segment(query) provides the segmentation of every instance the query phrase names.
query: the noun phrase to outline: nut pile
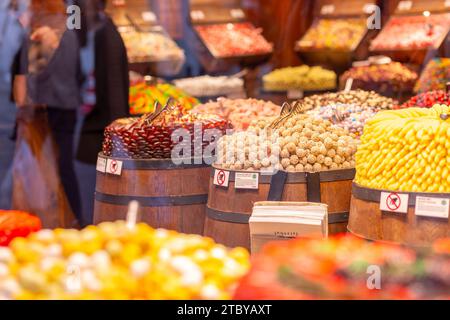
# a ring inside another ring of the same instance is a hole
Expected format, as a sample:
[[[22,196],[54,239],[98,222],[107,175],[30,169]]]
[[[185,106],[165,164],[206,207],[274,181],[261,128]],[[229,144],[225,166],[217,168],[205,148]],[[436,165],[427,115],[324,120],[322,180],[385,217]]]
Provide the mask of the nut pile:
[[[358,141],[354,135],[343,129],[335,126],[330,121],[314,118],[307,115],[296,115],[277,123],[277,129],[269,129],[266,121],[259,121],[253,124],[248,131],[224,137],[218,143],[218,165],[231,170],[248,170],[252,171],[267,170],[284,170],[290,172],[315,172],[328,170],[349,169],[355,167],[354,155],[357,148]]]
[[[304,65],[297,67],[290,67],[277,69],[267,74],[263,77],[264,89],[268,91],[282,91],[294,89],[307,90],[305,91],[321,90],[334,89],[336,86],[336,81],[337,77],[335,72],[325,69],[319,66],[315,67],[311,67]]]
[[[237,248],[230,250],[210,239],[195,235],[185,235],[161,229],[155,230],[145,224],[139,224],[130,229],[124,221],[102,223],[98,226],[91,226],[81,231],[61,229],[51,230],[43,230],[28,237],[15,239],[8,248],[0,248],[0,299],[16,299],[37,300],[41,299],[60,300],[72,299],[105,300],[147,300],[230,299],[236,284],[249,268],[249,254],[245,249]]]
[[[117,120],[105,129],[105,137],[103,145],[103,155],[115,157],[138,159],[166,159],[171,158],[171,153],[175,144],[172,139],[172,134],[178,129],[186,129],[194,139],[201,139],[200,143],[191,143],[191,155],[197,154],[211,143],[203,141],[203,134],[206,129],[218,129],[224,134],[231,126],[229,122],[217,116],[206,114],[191,114],[186,112],[180,105],[174,107],[168,107],[158,116],[152,120],[152,114],[145,115],[140,118],[127,118]],[[196,123],[201,125],[202,134],[195,137],[194,135]],[[202,150],[197,150],[197,148],[202,148]]]
[[[356,182],[361,185],[370,188],[386,190],[409,192],[429,192],[450,193],[450,106],[436,105],[430,109],[422,108],[411,108],[400,110],[385,111],[378,114],[367,123],[356,156],[357,165]]]

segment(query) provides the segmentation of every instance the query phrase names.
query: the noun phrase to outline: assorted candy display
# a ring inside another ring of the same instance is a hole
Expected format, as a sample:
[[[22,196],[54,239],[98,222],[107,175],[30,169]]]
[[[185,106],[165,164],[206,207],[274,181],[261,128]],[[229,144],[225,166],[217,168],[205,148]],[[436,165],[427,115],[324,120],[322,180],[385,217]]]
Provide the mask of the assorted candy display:
[[[409,100],[400,106],[395,108],[398,109],[409,108],[413,107],[430,108],[437,104],[450,105],[450,94],[446,92],[441,90],[431,91],[419,94],[413,97]]]
[[[224,58],[236,56],[242,56],[259,55],[271,53],[273,49],[272,44],[268,43],[266,39],[262,36],[262,30],[255,28],[251,23],[228,23],[226,24],[204,25],[199,25],[194,27],[202,40],[206,45],[213,56],[217,58]]]
[[[42,226],[39,218],[28,213],[19,211],[6,211],[0,210],[0,247],[9,245],[12,240],[17,237],[25,237],[32,233],[40,230]]]
[[[189,145],[191,154],[184,156],[190,158],[202,151],[213,142],[203,141],[203,133],[209,129],[219,129],[223,135],[231,126],[229,122],[215,115],[207,114],[193,114],[188,112],[181,105],[168,106],[159,114],[147,114],[139,118],[126,118],[117,120],[110,125],[105,130],[105,136],[103,146],[103,155],[123,158],[142,159],[168,159],[172,157],[172,149],[176,144],[172,136],[177,129],[185,129],[189,134],[189,138],[193,140]],[[196,124],[201,126],[201,131],[195,137]],[[195,143],[194,139],[199,139],[199,143]]]
[[[314,108],[326,106],[334,104],[357,105],[365,109],[372,108],[379,110],[391,109],[397,102],[390,98],[382,96],[374,91],[354,90],[342,91],[335,93],[328,93],[310,96],[302,99],[302,107],[306,110],[314,109]]]
[[[8,248],[0,248],[0,299],[54,299],[58,300],[71,299],[118,300],[125,299],[146,299],[155,300],[172,299],[176,300],[195,299],[229,299],[238,281],[249,269],[249,254],[245,249],[237,248],[231,250],[215,243],[210,239],[195,235],[186,235],[160,229],[155,230],[143,223],[130,228],[125,222],[108,222],[79,231],[58,229],[54,230],[43,230],[28,237],[15,239]]]
[[[216,101],[196,106],[192,111],[192,113],[207,114],[212,114],[217,115],[231,122],[235,130],[244,130],[248,128],[253,119],[265,119],[272,120],[280,114],[281,107],[271,102],[254,99],[232,99],[220,98]]]
[[[353,67],[343,74],[340,79],[340,87],[344,88],[348,79],[353,79],[353,88],[356,88],[366,90],[371,90],[379,92],[390,91],[399,92],[408,91],[412,91],[418,78],[418,74],[406,66],[398,62],[393,62],[386,64],[373,64],[365,66],[361,66]]]
[[[404,247],[375,242],[370,242],[349,236],[326,239],[300,239],[284,242],[275,242],[266,246],[261,253],[253,257],[251,270],[239,285],[234,298],[238,300],[258,300],[351,299],[426,299],[450,299],[450,242],[447,238],[437,241],[432,249],[418,251]],[[378,273],[382,279],[377,278]]]
[[[174,41],[164,34],[159,32],[139,32],[128,30],[125,32],[120,32],[125,44],[130,62],[145,62],[170,61],[174,60],[179,61],[185,61],[185,56],[183,50],[180,49]]]
[[[368,119],[372,118],[375,114],[381,110],[394,108],[395,100],[381,96],[373,91],[354,90],[352,91],[342,91],[335,93],[327,93],[319,95],[315,95],[302,99],[294,111],[296,113],[301,113],[305,112],[315,118],[325,119],[357,136],[361,136],[365,124]]]
[[[130,86],[130,95],[129,99],[130,109],[130,114],[135,115],[140,115],[154,112],[155,108],[155,103],[158,103],[162,105],[166,105],[170,98],[181,104],[186,109],[191,109],[196,105],[200,103],[197,99],[189,95],[183,91],[169,84],[161,84],[149,85],[142,81]]]
[[[213,77],[208,75],[196,77],[181,79],[174,81],[175,86],[190,95],[197,97],[212,97],[240,93],[244,91],[244,82],[241,78],[228,76],[221,76]]]
[[[334,89],[336,86],[336,81],[337,77],[334,71],[324,69],[321,67],[311,67],[304,65],[297,67],[289,67],[275,70],[264,76],[263,79],[264,89],[268,91],[283,91],[293,89],[298,89],[308,91]]]
[[[409,49],[426,49],[430,47],[437,47],[448,32],[450,24],[450,12],[443,14],[433,14],[427,17],[422,15],[420,16],[399,16],[391,18],[387,24],[383,28],[379,35],[374,39],[371,45],[371,50],[386,50]]]
[[[430,109],[420,108],[412,108],[380,112],[373,118],[367,122],[356,157],[356,175],[355,182],[362,186],[370,188],[396,191],[413,192],[450,193],[449,157],[450,143],[450,106],[436,105]]]
[[[320,19],[314,23],[312,27],[309,29],[305,35],[298,43],[299,48],[304,49],[325,49],[353,51],[360,42],[364,36],[367,30],[367,22],[363,19]]]
[[[289,117],[282,117],[269,126],[269,123],[263,120],[255,121],[248,131],[226,136],[221,139],[218,144],[218,153],[217,165],[227,169],[256,171],[265,170],[271,171],[275,169],[291,172],[315,172],[328,170],[349,169],[355,167],[354,156],[358,142],[354,135],[343,129],[335,126],[329,121],[315,118],[302,114]]]
[[[446,85],[450,80],[450,58],[435,58],[428,63],[421,75],[418,82],[416,83],[415,90],[417,92],[423,92],[435,90],[446,90]]]

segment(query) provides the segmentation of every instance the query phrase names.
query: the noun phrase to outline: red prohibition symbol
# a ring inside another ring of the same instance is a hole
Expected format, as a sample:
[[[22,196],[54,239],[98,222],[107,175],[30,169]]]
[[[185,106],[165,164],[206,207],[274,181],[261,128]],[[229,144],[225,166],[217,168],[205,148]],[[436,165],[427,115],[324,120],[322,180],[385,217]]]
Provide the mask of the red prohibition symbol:
[[[223,186],[225,182],[226,175],[224,171],[222,170],[221,169],[218,173],[217,177],[217,181],[220,186]]]
[[[113,174],[117,172],[118,168],[118,164],[116,160],[113,160],[111,163],[110,170],[111,168],[111,171]]]
[[[392,193],[387,197],[386,202],[386,204],[389,210],[394,211],[398,210],[400,208],[401,204],[401,200],[400,196],[396,193]]]

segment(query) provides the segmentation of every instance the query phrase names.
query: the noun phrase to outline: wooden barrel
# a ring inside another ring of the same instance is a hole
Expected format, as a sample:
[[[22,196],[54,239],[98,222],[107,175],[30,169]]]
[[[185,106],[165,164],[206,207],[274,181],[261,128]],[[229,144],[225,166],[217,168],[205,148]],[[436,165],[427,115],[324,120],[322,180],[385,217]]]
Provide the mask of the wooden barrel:
[[[112,161],[121,162],[122,170],[120,175],[116,175],[97,171],[94,217],[95,223],[125,219],[129,202],[136,199],[140,204],[140,220],[156,228],[164,228],[184,233],[198,234],[202,235],[204,226],[210,168],[207,164],[176,165],[170,160],[127,160],[115,158],[109,158],[102,155],[98,156],[109,165]]]
[[[424,193],[410,193],[400,192],[398,193],[408,195],[408,213],[399,213],[385,212],[380,209],[381,192],[390,192],[390,191],[371,189],[362,187],[356,184],[353,184],[351,207],[348,230],[357,236],[370,240],[393,242],[418,246],[427,246],[433,243],[436,239],[450,236],[450,219],[436,218],[416,215],[415,210],[417,196],[445,199],[450,199],[450,194]]]
[[[349,213],[352,184],[355,173],[354,169],[330,171],[315,173],[289,173],[281,171],[274,175],[259,175],[259,190],[249,190],[235,189],[235,171],[230,171],[228,188],[221,187],[214,184],[214,174],[216,169],[214,166],[211,173],[208,202],[206,210],[205,236],[211,237],[216,241],[230,247],[240,246],[250,248],[249,220],[254,202],[267,201],[290,201],[299,202],[304,201],[324,203],[328,205],[329,217],[329,233],[334,234],[346,232]]]

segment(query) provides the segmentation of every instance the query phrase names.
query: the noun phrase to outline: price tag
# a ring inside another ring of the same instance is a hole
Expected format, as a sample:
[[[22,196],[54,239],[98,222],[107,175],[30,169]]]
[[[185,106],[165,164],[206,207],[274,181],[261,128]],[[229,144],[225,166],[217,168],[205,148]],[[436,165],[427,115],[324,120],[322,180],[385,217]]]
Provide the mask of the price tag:
[[[321,14],[324,15],[329,15],[334,13],[335,11],[335,5],[329,4],[331,5],[326,5],[322,6],[321,10]]]
[[[401,11],[407,11],[411,10],[412,6],[413,6],[413,2],[411,1],[400,1],[397,7],[398,10]]]
[[[114,175],[120,176],[122,172],[123,162],[121,161],[110,159],[108,159],[107,162],[106,169],[106,173],[108,173]]]
[[[447,9],[448,8],[450,7],[450,0],[445,0],[444,5]]]
[[[415,215],[420,216],[449,219],[450,199],[442,198],[437,198],[425,197],[418,196],[416,198]]]
[[[217,169],[215,170],[214,179],[214,185],[216,185],[222,187],[228,187],[229,185],[229,180],[230,172],[228,171]]]
[[[393,193],[387,192],[383,192],[381,193],[380,204],[380,210],[383,211],[397,213],[407,213],[408,211],[408,205],[409,195],[407,194],[400,194],[392,192]]]
[[[288,90],[287,94],[287,98],[291,100],[293,100],[302,99],[304,96],[304,91],[299,89],[295,90]]]
[[[98,172],[105,173],[106,171],[107,162],[106,158],[98,157],[97,162],[96,169]]]
[[[245,14],[243,10],[241,9],[231,9],[230,11],[230,15],[235,19],[241,19],[245,18]]]
[[[119,7],[120,6],[125,6],[126,4],[126,0],[113,0],[112,2],[113,6]]]
[[[154,13],[150,11],[146,11],[142,12],[142,19],[147,22],[154,23],[156,22],[156,17],[155,13]]]
[[[248,189],[257,190],[259,187],[259,173],[254,173],[236,172],[235,177],[235,188],[238,189]]]
[[[200,21],[205,19],[205,15],[203,11],[199,10],[193,10],[192,12],[191,10],[190,16],[191,14],[191,19],[195,21]]]

